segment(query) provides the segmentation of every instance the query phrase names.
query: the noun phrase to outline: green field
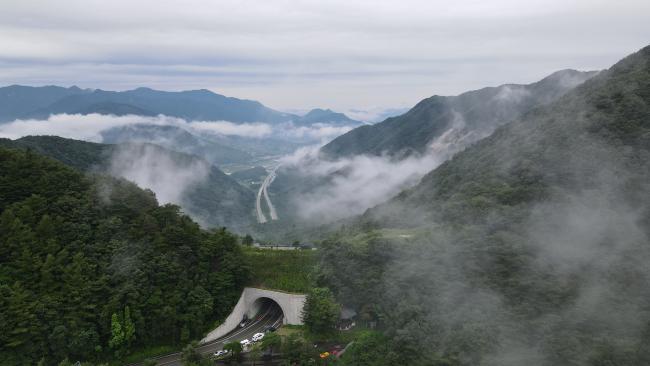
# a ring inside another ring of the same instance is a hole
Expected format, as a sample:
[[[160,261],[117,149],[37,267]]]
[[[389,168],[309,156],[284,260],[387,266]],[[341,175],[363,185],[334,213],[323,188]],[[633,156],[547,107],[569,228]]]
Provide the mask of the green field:
[[[311,287],[310,275],[315,262],[315,252],[311,250],[278,250],[251,248],[245,248],[244,252],[248,262],[251,267],[251,286],[291,292],[303,293],[308,292]]]

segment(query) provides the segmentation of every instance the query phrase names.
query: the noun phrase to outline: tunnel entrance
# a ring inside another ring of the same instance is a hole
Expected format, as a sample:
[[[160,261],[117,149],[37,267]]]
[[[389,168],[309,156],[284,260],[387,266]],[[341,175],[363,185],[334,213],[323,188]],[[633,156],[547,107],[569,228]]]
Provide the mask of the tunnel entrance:
[[[201,342],[204,343],[219,339],[241,326],[242,321],[245,317],[247,323],[254,322],[256,326],[268,327],[273,326],[278,327],[284,324],[297,325],[303,325],[302,312],[306,298],[306,294],[290,293],[258,288],[246,287],[241,296],[231,313],[224,321],[223,323],[209,333]]]
[[[280,305],[275,300],[265,297],[260,297],[253,302],[249,307],[246,313],[247,318],[252,321],[258,320],[269,324],[270,327],[272,325],[276,328],[284,323],[284,313]]]

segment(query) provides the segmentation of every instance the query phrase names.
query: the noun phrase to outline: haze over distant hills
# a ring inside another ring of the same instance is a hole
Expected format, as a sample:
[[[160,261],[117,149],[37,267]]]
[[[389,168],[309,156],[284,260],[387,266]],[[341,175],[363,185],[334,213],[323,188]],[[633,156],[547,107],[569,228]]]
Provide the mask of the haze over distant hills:
[[[554,73],[537,82],[525,85],[509,84],[472,91],[451,97],[434,96],[423,100],[405,114],[374,125],[361,126],[332,140],[317,152],[291,159],[278,170],[276,182],[269,190],[278,197],[277,204],[281,217],[296,219],[300,222],[323,223],[362,213],[369,208],[386,201],[403,190],[417,184],[420,178],[456,153],[475,142],[489,135],[499,126],[507,123],[539,107],[552,103],[577,86],[598,73],[563,70]]]
[[[161,91],[143,87],[125,91],[113,91],[82,89],[75,86],[68,88],[53,86],[36,87],[14,85],[0,88],[0,123],[19,119],[45,119],[54,114],[107,114],[119,116],[128,114],[146,116],[163,115],[180,118],[190,121],[227,121],[237,123],[247,123],[258,122],[275,124],[285,122],[292,122],[297,125],[306,126],[317,123],[326,123],[358,125],[362,123],[353,120],[341,113],[337,113],[330,110],[314,109],[303,117],[293,114],[276,111],[263,105],[259,102],[228,97],[204,89],[177,92]]]
[[[561,70],[535,83],[523,85],[517,84],[508,84],[471,91],[455,96],[433,96],[422,101],[406,113],[400,116],[389,118],[382,122],[371,126],[361,126],[331,141],[321,149],[322,153],[329,158],[343,157],[363,154],[378,155],[386,154],[399,157],[425,153],[430,149],[435,151],[443,146],[445,150],[449,150],[449,144],[457,145],[452,150],[457,151],[468,144],[488,135],[498,126],[514,119],[535,107],[547,104],[555,100],[571,89],[594,76],[597,72],[582,72],[574,70]]]

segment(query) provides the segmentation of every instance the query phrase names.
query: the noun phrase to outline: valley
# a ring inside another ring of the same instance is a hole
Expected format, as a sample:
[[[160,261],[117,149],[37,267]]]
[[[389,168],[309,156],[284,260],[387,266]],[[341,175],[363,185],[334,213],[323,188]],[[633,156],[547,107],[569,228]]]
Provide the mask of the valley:
[[[598,3],[428,2],[263,2],[106,2],[81,5],[69,0],[56,4],[1,4],[0,61],[0,366],[157,366],[276,365],[285,366],[650,366],[650,47],[647,43],[649,6],[641,2]]]

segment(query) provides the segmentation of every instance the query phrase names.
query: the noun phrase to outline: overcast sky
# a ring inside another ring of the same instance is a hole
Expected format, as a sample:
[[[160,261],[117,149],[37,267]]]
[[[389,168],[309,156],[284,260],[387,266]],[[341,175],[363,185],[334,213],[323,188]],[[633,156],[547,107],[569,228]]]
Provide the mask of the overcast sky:
[[[529,83],[562,68],[601,69],[650,43],[650,1],[646,0],[489,0],[440,1],[428,0],[321,0],[317,1],[255,0],[0,0],[0,84],[57,85],[120,90],[144,86],[167,90],[206,88],[225,95],[258,100],[271,107],[284,110],[329,107],[338,110],[411,106],[421,99],[436,94],[450,95],[477,88],[509,82]]]

